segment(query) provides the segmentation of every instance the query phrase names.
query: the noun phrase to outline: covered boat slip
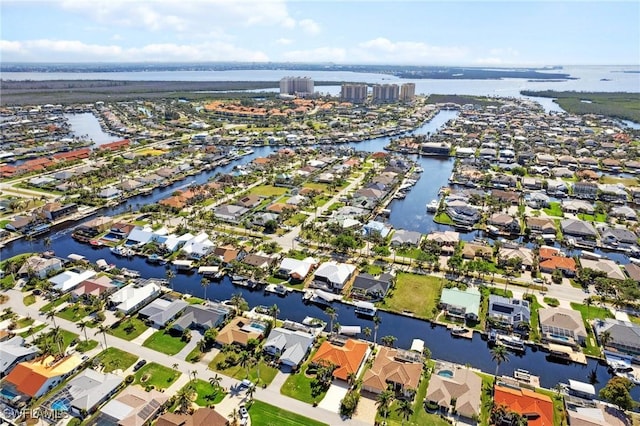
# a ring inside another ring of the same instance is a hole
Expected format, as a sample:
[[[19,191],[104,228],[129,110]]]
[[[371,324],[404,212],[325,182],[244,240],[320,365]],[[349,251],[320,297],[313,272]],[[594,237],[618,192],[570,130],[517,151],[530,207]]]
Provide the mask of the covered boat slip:
[[[204,275],[214,275],[218,273],[220,269],[218,266],[200,266],[198,269],[198,273]]]
[[[570,347],[562,345],[552,343],[548,343],[547,346],[551,354],[555,354],[565,357],[571,361],[582,364],[587,364],[587,360],[585,354],[581,352],[576,352]]]

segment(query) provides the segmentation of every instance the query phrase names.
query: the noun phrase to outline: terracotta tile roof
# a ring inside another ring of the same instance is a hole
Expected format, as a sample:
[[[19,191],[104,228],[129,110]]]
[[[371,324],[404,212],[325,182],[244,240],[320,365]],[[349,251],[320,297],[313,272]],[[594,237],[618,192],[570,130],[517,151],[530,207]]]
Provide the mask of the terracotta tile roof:
[[[576,261],[572,258],[559,256],[555,256],[551,258],[544,261],[540,263],[540,268],[549,270],[554,269],[561,269],[571,271],[576,271]]]
[[[368,350],[368,344],[354,339],[348,339],[344,346],[337,346],[326,340],[317,351],[312,360],[313,363],[329,362],[338,366],[333,374],[334,377],[346,381],[350,373],[356,373],[364,360]]]
[[[545,395],[538,394],[532,391],[525,389],[514,389],[500,386],[496,386],[494,392],[494,402],[497,404],[503,404],[510,410],[527,416],[529,426],[553,426],[553,404],[551,398]]]
[[[40,358],[37,360],[18,364],[5,379],[8,382],[13,384],[19,392],[32,397],[36,396],[43,385],[51,378],[64,375],[70,372],[80,365],[81,360],[74,356],[70,356],[56,362],[54,357],[50,356],[44,359]]]
[[[131,140],[127,139],[117,141],[113,142],[104,144],[99,147],[99,150],[108,150],[113,151],[117,150],[122,149],[129,146]]]
[[[408,362],[399,361],[394,358],[399,350],[382,346],[371,368],[365,372],[363,379],[363,386],[377,390],[381,392],[387,388],[387,382],[403,384],[406,389],[417,389],[422,371],[422,363]]]
[[[552,258],[560,255],[560,251],[559,250],[555,248],[545,247],[541,247],[539,250],[539,254],[540,260],[550,259]]]

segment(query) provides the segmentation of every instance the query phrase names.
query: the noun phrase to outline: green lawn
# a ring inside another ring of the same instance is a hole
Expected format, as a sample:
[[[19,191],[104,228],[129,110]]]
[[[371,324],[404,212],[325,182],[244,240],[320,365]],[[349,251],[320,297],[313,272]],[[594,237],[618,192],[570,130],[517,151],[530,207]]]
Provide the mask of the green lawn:
[[[327,391],[312,395],[311,384],[313,380],[313,377],[307,377],[305,373],[308,364],[304,364],[295,374],[290,374],[280,390],[282,394],[290,397],[310,404],[321,401],[324,397]]]
[[[636,324],[640,325],[640,317],[632,315],[629,315],[629,317],[630,321]]]
[[[187,355],[185,359],[186,361],[191,363],[195,363],[199,361],[203,355],[203,354],[200,350],[199,345],[196,345],[192,351]]]
[[[268,385],[273,381],[278,371],[278,369],[268,366],[262,359],[256,368],[255,364],[250,366],[248,378],[255,383],[257,383],[258,375],[258,370],[259,368],[260,383]],[[246,368],[239,365],[232,366],[225,369],[218,369],[217,364],[224,361],[226,356],[224,353],[220,352],[209,364],[209,368],[220,373],[240,380],[247,378],[247,373]]]
[[[296,213],[288,219],[285,223],[286,225],[291,226],[296,226],[304,222],[309,216],[303,213]]]
[[[328,185],[323,183],[311,182],[307,182],[303,184],[303,188],[308,188],[315,189],[319,191],[324,193],[328,192]]]
[[[188,384],[196,391],[197,395],[194,401],[198,406],[205,407],[217,404],[221,402],[224,398],[226,394],[223,390],[219,388],[215,388],[207,381],[200,379],[198,379]]]
[[[132,354],[114,347],[109,347],[98,355],[95,359],[99,359],[104,367],[103,372],[107,373],[116,370],[125,370],[135,363],[138,359],[138,356]]]
[[[35,295],[31,294],[26,296],[23,299],[23,303],[25,306],[29,306],[35,303],[36,302],[36,298]]]
[[[170,368],[152,362],[141,368],[135,375],[134,384],[139,384],[144,387],[149,386],[153,386],[157,389],[165,389],[171,385],[181,374],[181,373]]]
[[[146,347],[170,355],[175,355],[186,346],[187,342],[182,340],[179,333],[171,330],[160,330],[151,335],[142,345]],[[176,335],[172,335],[173,332]]]
[[[19,329],[20,329],[31,326],[34,322],[34,320],[33,318],[25,317],[26,318],[22,318],[16,321],[16,328]]]
[[[344,203],[338,202],[337,203],[333,203],[332,205],[328,207],[327,212],[331,212],[339,209],[344,206]]]
[[[40,311],[45,313],[50,311],[60,305],[66,302],[70,299],[70,295],[68,294],[45,305],[41,308],[40,307]]]
[[[440,213],[433,218],[434,222],[441,224],[453,225],[454,223],[452,219],[444,212]]]
[[[40,324],[34,327],[33,327],[31,331],[27,330],[20,333],[18,334],[22,337],[25,338],[34,334],[47,327],[47,324]]]
[[[249,191],[249,194],[263,196],[267,197],[276,196],[281,196],[288,192],[287,188],[277,187],[269,185],[260,185],[253,188]]]
[[[420,275],[404,273],[398,273],[395,288],[391,292],[391,296],[386,298],[382,303],[381,306],[397,312],[410,312],[419,317],[429,319],[434,317],[434,311],[437,306],[441,292],[441,278],[428,275]]]
[[[190,297],[185,300],[190,304],[203,304],[204,302],[204,300],[200,298],[196,297]]]
[[[82,353],[87,352],[93,349],[98,346],[98,341],[94,340],[90,340],[86,341],[82,340],[76,347],[77,351]]]
[[[372,264],[369,264],[362,268],[362,272],[367,273],[374,276],[379,275],[383,272],[383,270],[381,266]]]
[[[600,222],[605,223],[607,219],[606,214],[600,213],[594,215],[582,213],[580,213],[576,216],[581,220],[591,222]]]
[[[549,208],[544,208],[543,211],[549,216],[563,217],[563,213],[561,208],[561,204],[558,202],[551,202]]]
[[[248,410],[250,415],[252,425],[257,426],[298,426],[302,425],[307,426],[329,426],[325,424],[317,421],[283,409],[260,401],[254,400]]]
[[[536,342],[540,342],[539,322],[538,311],[540,308],[540,304],[539,304],[535,295],[529,294],[526,299],[530,301],[530,339]]]
[[[60,349],[64,352],[68,347],[72,341],[76,339],[79,335],[63,329],[60,329],[60,334],[62,337],[62,341],[59,346],[58,343],[53,341],[50,333],[44,334],[40,334],[36,339],[36,344],[42,344],[47,341],[51,342],[51,347],[56,354]]]
[[[571,308],[580,312],[584,322],[584,325],[587,331],[586,346],[583,351],[586,355],[590,355],[596,357],[600,357],[601,353],[600,348],[597,342],[591,326],[590,321],[596,319],[614,318],[613,314],[606,308],[595,306],[588,307],[585,305],[572,302],[571,304]]]
[[[69,321],[76,322],[84,318],[94,312],[91,306],[84,305],[80,303],[76,303],[68,306],[56,313],[56,316],[65,319]]]
[[[416,260],[422,251],[418,248],[410,248],[402,249],[404,248],[399,248],[396,252],[397,256],[411,258]]]
[[[143,333],[147,328],[143,321],[136,317],[133,317],[117,323],[117,326],[109,329],[108,333],[114,336],[130,341],[134,339]]]

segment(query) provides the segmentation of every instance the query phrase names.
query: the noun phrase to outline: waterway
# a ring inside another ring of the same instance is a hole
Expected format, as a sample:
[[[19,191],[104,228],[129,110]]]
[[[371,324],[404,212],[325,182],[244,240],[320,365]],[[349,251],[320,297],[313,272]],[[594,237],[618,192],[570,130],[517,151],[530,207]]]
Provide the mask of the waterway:
[[[473,339],[454,339],[445,328],[415,318],[379,311],[382,320],[378,332],[378,339],[386,335],[395,335],[397,347],[408,348],[414,338],[423,339],[434,357],[472,366],[487,372],[494,372],[495,366],[485,342],[476,334]],[[424,205],[436,195],[438,188],[446,184],[453,165],[452,159],[419,158],[418,162],[425,170],[420,180],[404,200],[394,201],[390,221],[395,227],[418,230],[427,232],[438,227],[424,213]],[[545,353],[529,348],[524,356],[510,355],[509,362],[500,366],[501,374],[511,374],[516,369],[525,369],[541,377],[541,386],[552,387],[559,382],[565,382],[569,379],[587,381],[590,372],[595,370],[598,380],[597,389],[603,386],[610,377],[605,366],[598,366],[596,361],[590,360],[587,366],[575,364],[566,365],[547,362]],[[207,290],[208,299],[226,300],[239,291],[251,306],[277,304],[280,311],[279,318],[300,321],[309,315],[328,320],[322,309],[313,305],[302,305],[301,294],[296,292],[283,297],[235,287],[226,276],[220,284],[213,283]],[[71,226],[60,226],[50,231],[51,248],[61,258],[73,253],[83,254],[89,261],[104,259],[109,263],[139,271],[143,277],[165,278],[166,267],[148,264],[142,257],[127,259],[113,256],[108,248],[94,248],[77,242],[70,237]],[[199,183],[203,183],[216,174],[231,172],[234,165],[247,163],[256,157],[268,155],[274,148],[270,147],[259,147],[254,153],[226,166],[202,173],[166,188],[161,188],[146,196],[133,197],[117,207],[102,210],[100,214],[114,215],[131,209],[135,210],[144,204],[156,202],[194,180]],[[181,292],[203,297],[205,292],[201,285],[201,276],[195,273],[189,274],[178,273],[173,282],[174,288]],[[4,259],[20,253],[46,250],[42,238],[30,242],[19,240],[9,244],[0,251],[0,258]],[[372,320],[356,317],[352,306],[335,303],[339,323],[343,325],[356,325],[373,328]],[[381,151],[388,142],[388,138],[379,138],[359,143],[348,144],[353,148],[372,152]],[[416,132],[434,132],[444,123],[455,116],[455,112],[444,111]],[[640,388],[635,388],[632,393],[634,399],[640,400]]]
[[[97,147],[104,144],[122,139],[121,137],[104,132],[99,122],[92,113],[81,113],[77,114],[64,114],[64,116],[71,127],[73,135],[85,139],[91,140],[94,142],[93,147]]]

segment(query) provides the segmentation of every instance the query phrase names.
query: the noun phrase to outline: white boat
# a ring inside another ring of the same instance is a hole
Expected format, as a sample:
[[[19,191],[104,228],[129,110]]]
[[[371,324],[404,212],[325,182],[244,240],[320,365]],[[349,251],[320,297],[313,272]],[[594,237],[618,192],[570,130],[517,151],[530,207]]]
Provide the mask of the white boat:
[[[338,330],[339,335],[340,334],[346,335],[350,335],[352,336],[361,333],[361,327],[359,326],[340,326]]]
[[[114,246],[116,247],[111,247],[110,250],[114,255],[125,257],[129,257],[134,255],[134,251],[131,249],[127,248],[123,246]]]
[[[281,284],[271,284],[265,287],[266,292],[274,293],[279,295],[282,296],[286,295],[291,289]]]
[[[363,301],[359,301],[355,303],[355,313],[358,315],[364,316],[371,317],[375,316],[377,309],[373,303]]]
[[[466,334],[469,330],[466,328],[462,326],[458,326],[451,329],[451,334],[455,336],[458,335]]]
[[[426,207],[427,212],[432,212],[432,213],[437,211],[439,205],[437,200],[434,199],[427,204]]]
[[[326,322],[314,317],[308,316],[306,316],[302,322],[302,324],[312,327],[319,328],[323,328],[326,326]]]
[[[526,349],[523,341],[519,337],[515,336],[510,336],[498,334],[497,339],[498,343],[513,351],[520,352],[524,352]]]

